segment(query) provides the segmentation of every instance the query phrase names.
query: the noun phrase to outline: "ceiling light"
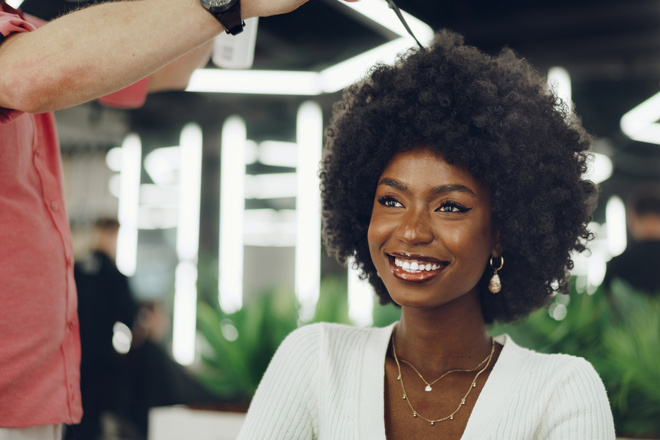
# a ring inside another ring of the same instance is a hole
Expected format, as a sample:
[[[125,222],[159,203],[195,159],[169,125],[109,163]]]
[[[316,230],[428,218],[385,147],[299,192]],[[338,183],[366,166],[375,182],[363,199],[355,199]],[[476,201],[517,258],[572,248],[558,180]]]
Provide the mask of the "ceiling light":
[[[398,54],[416,44],[411,36],[405,30],[394,13],[390,10],[387,2],[380,0],[362,0],[349,3],[340,0],[341,5],[358,14],[364,20],[392,31],[398,38],[332,66],[320,72],[251,70],[198,69],[194,72],[186,90],[193,92],[312,96],[339,91],[362,77],[377,62],[391,64],[395,61]],[[434,36],[434,31],[429,25],[405,12],[401,11],[412,30],[423,44],[428,44]]]
[[[660,126],[657,122],[660,117],[660,93],[657,93],[628,112],[621,117],[620,126],[623,132],[632,139],[643,142],[656,144],[660,144]]]
[[[378,0],[362,0],[355,2],[347,2],[339,0],[339,4],[344,7],[356,12],[366,19],[398,35],[407,41],[408,46],[416,45],[415,41],[408,33],[396,15],[389,6],[388,1]],[[423,45],[427,44],[434,38],[434,31],[430,26],[417,18],[402,10],[401,12],[409,26],[415,35],[417,35]]]
[[[597,184],[602,182],[610,178],[613,172],[613,167],[612,160],[606,155],[599,153],[591,153],[587,166],[587,170],[584,176],[585,180],[589,180]]]
[[[625,206],[622,200],[617,196],[613,196],[608,199],[606,206],[606,221],[608,245],[608,249],[611,255],[614,256],[620,255],[626,248],[627,244],[627,238],[626,217]]]
[[[570,75],[565,68],[556,66],[549,69],[547,77],[547,81],[548,85],[562,101],[563,106],[566,106],[565,110],[570,114],[571,108],[572,94],[571,79]]]
[[[193,74],[186,91],[197,92],[220,93],[255,94],[284,95],[306,95],[313,96],[321,93],[318,73],[312,72],[290,71],[244,70],[198,69]]]

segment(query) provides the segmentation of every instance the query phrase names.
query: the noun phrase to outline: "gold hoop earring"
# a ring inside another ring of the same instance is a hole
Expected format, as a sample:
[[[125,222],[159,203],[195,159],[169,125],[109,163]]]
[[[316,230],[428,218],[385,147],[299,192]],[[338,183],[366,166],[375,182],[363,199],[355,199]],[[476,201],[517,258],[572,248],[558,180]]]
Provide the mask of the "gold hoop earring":
[[[493,257],[490,258],[490,266],[495,271],[488,285],[488,288],[491,293],[496,294],[501,291],[501,287],[502,287],[500,278],[497,273],[503,266],[504,262],[503,257],[499,256],[500,262],[499,267],[494,267],[493,261]]]

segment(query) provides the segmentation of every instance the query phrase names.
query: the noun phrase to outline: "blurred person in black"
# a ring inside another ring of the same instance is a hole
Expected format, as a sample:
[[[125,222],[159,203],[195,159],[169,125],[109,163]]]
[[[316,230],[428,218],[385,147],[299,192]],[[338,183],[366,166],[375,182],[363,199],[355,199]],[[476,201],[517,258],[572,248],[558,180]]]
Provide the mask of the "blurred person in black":
[[[147,439],[149,410],[154,407],[181,404],[213,405],[219,400],[201,386],[185,369],[174,361],[161,344],[169,331],[169,318],[162,305],[152,301],[137,301],[131,290],[128,278],[118,270],[115,262],[119,222],[114,218],[100,218],[95,223],[93,233],[93,252],[73,267],[79,298],[78,307],[81,341],[81,385],[83,416],[80,424],[67,426],[65,439],[70,440],[101,440],[109,430],[107,422],[113,423],[123,439],[142,440]],[[112,340],[123,332],[116,328],[118,322],[124,325],[123,335],[130,334],[130,341],[124,340],[124,347],[116,346]]]
[[[118,391],[121,387],[120,358],[113,345],[115,323],[122,323],[128,328],[132,327],[139,310],[139,306],[132,296],[127,277],[118,270],[115,261],[119,222],[112,218],[100,218],[95,223],[93,233],[93,251],[89,256],[74,265],[74,275],[78,292],[78,312],[80,324],[81,352],[81,387],[83,411],[83,417],[80,424],[71,426],[67,430],[67,438],[74,439],[96,440],[102,434],[101,417],[104,412],[115,410],[119,405],[119,395]]]
[[[626,204],[628,225],[632,240],[624,252],[608,262],[604,285],[609,290],[614,279],[619,279],[625,282],[638,291],[651,295],[660,295],[660,185],[644,185],[636,188],[631,192]]]

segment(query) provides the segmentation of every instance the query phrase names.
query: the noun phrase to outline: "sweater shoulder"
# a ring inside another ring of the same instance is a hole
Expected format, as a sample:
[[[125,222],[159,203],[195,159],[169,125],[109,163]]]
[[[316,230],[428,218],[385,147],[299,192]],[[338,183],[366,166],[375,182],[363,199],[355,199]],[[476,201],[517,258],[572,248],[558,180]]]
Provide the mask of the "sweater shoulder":
[[[301,350],[318,353],[321,351],[327,356],[331,357],[338,352],[346,354],[353,352],[361,352],[371,337],[377,334],[381,334],[386,337],[391,331],[390,327],[382,328],[363,328],[342,324],[321,322],[309,324],[302,326],[290,333],[282,344],[281,349],[287,351],[293,347],[297,347],[296,350]]]
[[[580,356],[558,353],[542,353],[518,346],[508,337],[505,346],[511,359],[518,359],[522,368],[520,372],[525,376],[531,376],[551,387],[561,384],[571,383],[575,386],[599,389],[603,388],[602,380],[590,362]]]

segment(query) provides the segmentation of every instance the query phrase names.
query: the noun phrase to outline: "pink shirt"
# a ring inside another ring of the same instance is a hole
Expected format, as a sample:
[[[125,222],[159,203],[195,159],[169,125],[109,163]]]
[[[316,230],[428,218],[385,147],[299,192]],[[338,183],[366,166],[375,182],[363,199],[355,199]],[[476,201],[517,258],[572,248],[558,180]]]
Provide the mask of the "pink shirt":
[[[75,423],[80,422],[82,411],[79,384],[80,348],[77,313],[77,301],[73,273],[73,252],[63,194],[61,161],[54,118],[51,113],[33,115],[14,110],[0,108],[0,427],[20,427],[44,424]],[[0,34],[7,36],[11,33],[33,31],[35,27],[9,8],[0,3]],[[140,106],[144,101],[148,79],[146,79],[119,93],[109,96],[106,101],[119,106]]]

